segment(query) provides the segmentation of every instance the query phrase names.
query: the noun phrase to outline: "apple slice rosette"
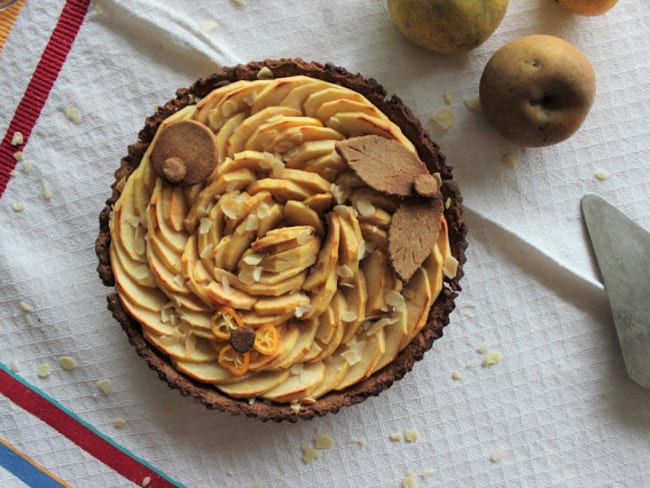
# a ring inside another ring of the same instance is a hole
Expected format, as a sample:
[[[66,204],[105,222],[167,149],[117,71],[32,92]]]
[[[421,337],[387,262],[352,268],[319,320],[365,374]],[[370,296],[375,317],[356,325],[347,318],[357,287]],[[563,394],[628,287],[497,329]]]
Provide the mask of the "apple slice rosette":
[[[142,154],[139,164],[121,176],[106,224],[110,235],[111,271],[122,308],[142,328],[142,337],[168,360],[173,370],[199,383],[217,388],[227,401],[247,400],[251,409],[255,399],[287,409],[299,417],[302,408],[316,412],[320,399],[328,412],[330,399],[359,385],[394,362],[426,326],[445,280],[455,280],[454,262],[445,215],[438,215],[435,238],[413,276],[406,280],[395,269],[389,244],[392,217],[403,204],[403,198],[369,186],[336,148],[349,138],[371,135],[390,140],[417,158],[415,145],[391,118],[360,92],[332,82],[307,76],[289,76],[272,79],[239,80],[210,90],[197,104],[188,104],[163,121]],[[213,134],[209,147],[189,151],[181,144],[156,149],[159,133],[166,131],[160,141],[177,141],[174,132],[182,122],[184,131],[198,130],[197,139],[205,137],[205,127]],[[182,176],[197,174],[193,166],[199,156],[202,171],[209,167],[209,176],[196,183]],[[286,410],[280,416],[267,418],[289,418]]]

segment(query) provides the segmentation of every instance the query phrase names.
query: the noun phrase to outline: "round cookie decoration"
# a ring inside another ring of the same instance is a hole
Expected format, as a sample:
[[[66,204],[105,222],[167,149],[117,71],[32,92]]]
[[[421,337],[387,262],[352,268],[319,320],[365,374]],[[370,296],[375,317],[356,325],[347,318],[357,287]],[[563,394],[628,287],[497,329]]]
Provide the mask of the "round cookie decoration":
[[[206,179],[215,168],[218,160],[216,141],[210,129],[205,125],[193,120],[181,120],[172,123],[163,128],[155,142],[150,156],[153,168],[157,175],[166,182],[173,185],[188,186],[196,184]]]

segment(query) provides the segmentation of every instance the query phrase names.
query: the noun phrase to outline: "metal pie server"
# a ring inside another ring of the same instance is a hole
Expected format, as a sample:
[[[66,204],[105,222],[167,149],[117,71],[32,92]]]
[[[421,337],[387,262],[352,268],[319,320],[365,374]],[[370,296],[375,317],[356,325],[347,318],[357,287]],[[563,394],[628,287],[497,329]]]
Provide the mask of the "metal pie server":
[[[582,198],[581,205],[586,225],[607,293],[627,371],[631,378],[645,388],[650,388],[650,234],[645,230],[599,196],[588,194]]]

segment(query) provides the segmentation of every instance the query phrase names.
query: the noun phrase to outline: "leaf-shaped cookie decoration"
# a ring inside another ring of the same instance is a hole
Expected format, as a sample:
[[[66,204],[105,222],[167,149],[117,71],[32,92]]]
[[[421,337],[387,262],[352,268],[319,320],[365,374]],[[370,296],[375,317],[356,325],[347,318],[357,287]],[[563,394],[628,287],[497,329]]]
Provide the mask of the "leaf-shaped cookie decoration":
[[[417,156],[397,141],[376,135],[363,135],[336,142],[335,148],[341,157],[360,179],[370,187],[380,192],[405,197],[414,196],[414,179],[423,174],[429,174],[427,167]]]
[[[405,283],[409,281],[413,275],[431,253],[439,235],[441,219],[443,212],[442,198],[435,198],[426,200],[413,198],[404,201],[393,215],[388,232],[388,248],[391,264],[396,273]]]

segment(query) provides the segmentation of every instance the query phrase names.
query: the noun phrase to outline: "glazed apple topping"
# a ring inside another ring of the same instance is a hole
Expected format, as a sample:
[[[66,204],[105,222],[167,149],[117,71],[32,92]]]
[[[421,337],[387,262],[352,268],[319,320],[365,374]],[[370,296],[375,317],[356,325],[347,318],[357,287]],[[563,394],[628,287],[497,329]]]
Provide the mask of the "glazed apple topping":
[[[441,289],[446,264],[451,256],[439,192],[440,181],[429,174],[410,141],[375,105],[353,90],[304,76],[272,79],[265,76],[253,81],[238,81],[214,90],[195,104],[181,109],[163,122],[141,162],[124,183],[110,219],[111,259],[118,294],[126,310],[142,324],[145,339],[168,356],[177,370],[201,382],[212,384],[231,397],[246,399],[257,398],[290,405],[306,405],[331,392],[352,386],[389,364],[426,324],[429,310]],[[353,141],[360,135],[384,139],[412,162],[405,196],[367,182],[362,162],[349,164],[339,151],[344,141]],[[413,199],[436,225],[417,244],[409,275],[395,272],[391,250],[399,239],[390,228],[399,223],[399,209]],[[196,149],[215,156],[215,166],[198,181],[177,177],[178,157],[190,174],[192,157],[176,136],[187,130],[209,147]]]

